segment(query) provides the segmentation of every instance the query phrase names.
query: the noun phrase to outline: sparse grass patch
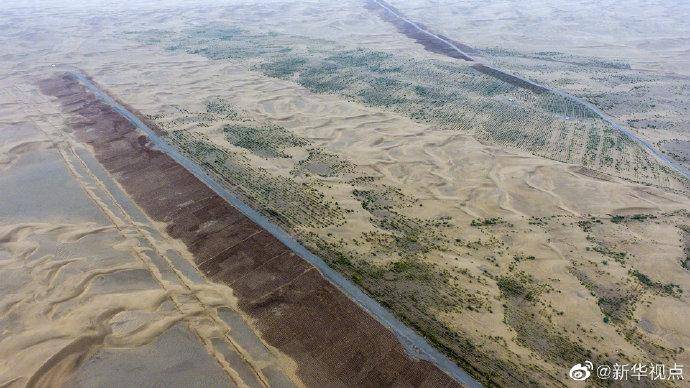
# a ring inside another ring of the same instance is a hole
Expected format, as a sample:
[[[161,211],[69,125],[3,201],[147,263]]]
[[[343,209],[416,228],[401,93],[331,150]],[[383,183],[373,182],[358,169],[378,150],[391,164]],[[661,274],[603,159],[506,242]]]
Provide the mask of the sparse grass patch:
[[[337,203],[326,199],[318,190],[306,184],[300,183],[290,179],[274,175],[261,168],[254,167],[241,155],[229,152],[219,147],[200,135],[195,135],[182,131],[174,131],[167,134],[167,139],[203,167],[214,173],[220,180],[237,189],[260,209],[281,223],[291,228],[300,226],[315,227],[322,227],[341,223],[344,219],[344,212]]]
[[[615,215],[611,216],[611,222],[616,223],[621,223],[631,221],[644,221],[650,219],[654,219],[658,218],[654,215],[650,214],[635,214],[633,215],[628,216],[622,215]]]
[[[479,139],[500,145],[522,149],[537,155],[570,163],[576,163],[609,173],[614,173],[633,180],[658,184],[666,184],[677,178],[664,168],[639,145],[611,127],[586,105],[545,90],[534,91],[466,65],[429,60],[418,60],[399,54],[363,49],[343,50],[337,43],[271,32],[254,32],[217,25],[212,25],[164,35],[159,31],[141,34],[142,40],[152,42],[152,38],[172,50],[181,50],[214,59],[251,60],[257,70],[270,77],[292,79],[314,93],[331,93],[372,106],[385,108],[408,116],[424,124],[432,124],[448,129],[467,131]]]
[[[276,157],[285,158],[289,156],[284,153],[285,148],[306,146],[310,143],[305,139],[296,136],[290,132],[279,126],[271,125],[243,124],[233,124],[224,125],[223,130],[229,142],[233,145],[247,149],[258,155],[265,157]]]
[[[505,222],[501,217],[493,217],[495,218],[476,219],[472,220],[470,224],[470,225],[475,227],[490,226],[501,224]]]
[[[599,244],[591,248],[592,250],[614,259],[617,262],[621,264],[625,264],[627,257],[628,256],[626,252],[615,251],[603,245]]]
[[[595,224],[602,224],[602,222],[600,219],[593,217],[588,218],[590,219],[582,220],[578,221],[577,224],[584,232],[590,232]]]
[[[683,292],[682,288],[679,285],[671,283],[663,283],[656,281],[652,280],[649,276],[643,273],[636,269],[631,269],[629,272],[630,275],[636,279],[641,284],[647,288],[663,294],[675,297],[680,297]]]
[[[335,154],[327,152],[317,148],[309,149],[307,158],[298,162],[293,171],[294,174],[307,173],[323,177],[329,177],[340,176],[347,173],[353,174],[356,173],[356,169],[354,165],[348,161]]]

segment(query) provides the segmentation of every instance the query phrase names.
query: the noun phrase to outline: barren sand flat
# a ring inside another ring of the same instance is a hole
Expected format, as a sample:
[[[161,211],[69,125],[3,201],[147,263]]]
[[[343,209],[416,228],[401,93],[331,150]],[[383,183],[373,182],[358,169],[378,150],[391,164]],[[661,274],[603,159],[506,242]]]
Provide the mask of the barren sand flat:
[[[11,48],[0,63],[5,72],[2,85],[33,84],[76,66],[159,129],[165,140],[300,241],[403,320],[482,383],[512,386],[531,384],[554,386],[568,384],[568,368],[587,359],[599,364],[649,362],[689,364],[690,337],[688,317],[688,181],[666,169],[652,155],[574,107],[561,102],[475,70],[463,61],[430,52],[358,1],[336,3],[298,2],[234,3],[224,7],[189,5],[177,8],[157,4],[135,12],[117,8],[93,19],[87,11],[49,9],[26,16],[25,24],[10,25],[2,40]],[[195,264],[213,281],[232,285],[241,310],[258,320],[258,333],[296,363],[296,375],[308,385],[316,385],[319,370],[338,370],[343,385],[354,368],[338,369],[341,361],[326,355],[320,363],[302,361],[313,353],[344,350],[310,343],[333,340],[325,330],[295,341],[281,332],[280,308],[253,298],[254,292],[305,270],[294,258],[266,261],[271,275],[241,277],[249,264],[257,265],[273,257],[271,248],[246,262],[232,255],[212,255],[222,245],[205,247],[199,239],[186,248],[205,257]],[[578,90],[593,94],[591,78],[598,62],[579,74],[568,65],[545,72],[533,64],[555,61],[487,51],[481,54],[517,70]],[[683,94],[659,102],[663,107],[630,113],[639,97],[618,83],[623,121],[684,106]],[[654,142],[684,136],[681,110],[664,118],[669,131],[658,133],[646,123],[635,129]],[[4,145],[2,166],[17,166],[17,154],[26,148],[43,152],[53,147],[40,138],[28,145]],[[451,36],[450,15],[423,21],[424,9],[396,3],[402,10]],[[55,123],[78,132],[82,125],[63,98],[63,113]],[[305,276],[281,297],[290,298],[319,282]],[[333,326],[346,332],[357,319],[347,310]],[[607,80],[632,75],[609,66],[600,76]],[[672,81],[643,79],[640,83],[661,90]],[[304,317],[317,321],[320,315],[289,314],[296,328]],[[85,363],[70,381],[93,376]],[[224,219],[227,215],[215,205],[203,213]],[[183,241],[194,228],[174,227]],[[325,293],[308,300],[325,303],[335,297]],[[385,375],[391,371],[380,366],[367,370]],[[43,95],[57,112],[59,100]],[[129,179],[133,191],[145,179]],[[157,174],[148,175],[157,184],[167,184]],[[138,357],[151,358],[144,347]],[[25,94],[40,94],[33,85]]]
[[[186,258],[189,254],[183,246],[166,236],[131,201],[85,149],[72,143],[52,105],[37,97],[35,86],[20,84],[2,89],[2,145],[10,159],[3,167],[1,179],[3,188],[0,209],[1,250],[0,273],[2,288],[0,324],[0,380],[4,386],[129,386],[156,383],[167,385],[231,386],[240,385],[259,386],[266,382],[299,383],[289,358],[266,345],[248,320],[237,312],[236,300],[230,289],[207,282]],[[227,324],[221,316],[235,315],[234,320]],[[253,342],[252,349],[239,345]]]

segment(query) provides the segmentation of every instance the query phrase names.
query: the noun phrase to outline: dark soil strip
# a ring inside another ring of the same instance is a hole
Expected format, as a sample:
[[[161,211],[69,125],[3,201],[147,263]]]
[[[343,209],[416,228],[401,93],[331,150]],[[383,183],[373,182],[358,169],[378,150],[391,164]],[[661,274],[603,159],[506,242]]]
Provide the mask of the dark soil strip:
[[[255,224],[166,154],[151,147],[147,137],[138,132],[130,122],[90,93],[70,75],[59,75],[40,82],[42,93],[57,97],[65,112],[70,115],[69,125],[79,140],[90,145],[99,161],[123,187],[134,201],[154,220],[167,223],[167,233],[183,241],[194,255],[201,270],[211,279],[231,286],[242,310],[252,318],[267,342],[290,356],[298,363],[298,375],[309,386],[459,386],[457,382],[430,362],[411,359],[393,334],[325,279],[316,268],[289,250],[278,240]]]
[[[375,12],[384,20],[392,24],[402,33],[411,39],[424,46],[427,51],[467,61],[474,61],[471,57],[452,47],[451,44],[465,52],[474,52],[472,48],[464,44],[449,39],[441,35],[435,34],[436,37],[423,31],[431,32],[422,24],[409,22],[402,18],[402,13],[390,5],[382,1],[377,2],[372,0],[367,0],[366,8]],[[383,4],[385,8],[379,4]]]
[[[527,89],[537,94],[549,92],[548,88],[527,81],[523,79],[493,68],[478,63],[470,66],[476,70],[482,73],[487,75],[501,80],[514,86],[522,88]]]
[[[450,57],[467,61],[474,61],[474,59],[465,53],[474,53],[477,51],[466,45],[439,34],[434,33],[421,23],[409,21],[399,10],[382,0],[368,0],[366,4],[366,8],[375,12],[384,20],[394,25],[402,33],[408,37],[423,45],[426,50],[432,52]],[[483,74],[493,77],[517,87],[526,89],[538,94],[543,93],[548,91],[548,89],[505,72],[476,62],[472,67]]]

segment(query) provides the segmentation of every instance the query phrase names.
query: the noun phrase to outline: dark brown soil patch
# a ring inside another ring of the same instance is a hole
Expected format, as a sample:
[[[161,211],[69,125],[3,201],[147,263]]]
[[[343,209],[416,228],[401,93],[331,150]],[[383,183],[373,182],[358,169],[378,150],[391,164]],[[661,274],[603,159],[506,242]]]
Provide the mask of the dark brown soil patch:
[[[419,23],[409,23],[398,16],[403,14],[388,3],[381,1],[379,2],[389,9],[383,7],[373,0],[369,0],[366,4],[366,8],[376,13],[384,20],[392,24],[402,33],[409,38],[424,46],[425,50],[435,53],[458,59],[462,59],[466,61],[474,61],[471,57],[462,52],[472,52],[474,51],[471,47],[438,34],[434,34],[449,43],[444,42],[439,39],[424,32],[425,31],[432,33],[425,26]],[[449,44],[451,44],[463,51],[458,51]]]
[[[393,334],[327,281],[319,271],[239,212],[166,154],[153,148],[146,138],[123,117],[89,93],[71,76],[66,73],[40,82],[41,89],[45,94],[57,97],[65,112],[70,114],[69,125],[79,140],[90,145],[99,161],[114,177],[138,205],[154,220],[167,223],[167,232],[173,237],[182,240],[194,255],[200,269],[210,278],[230,285],[238,299],[240,308],[252,318],[267,342],[292,357],[297,363],[299,377],[309,386],[459,386],[457,382],[429,362],[411,359]]]
[[[526,89],[538,94],[548,92],[548,89],[542,86],[531,83],[524,80],[518,77],[514,76],[502,71],[477,63],[478,64],[471,65],[474,69],[486,75],[493,77],[520,88]]]

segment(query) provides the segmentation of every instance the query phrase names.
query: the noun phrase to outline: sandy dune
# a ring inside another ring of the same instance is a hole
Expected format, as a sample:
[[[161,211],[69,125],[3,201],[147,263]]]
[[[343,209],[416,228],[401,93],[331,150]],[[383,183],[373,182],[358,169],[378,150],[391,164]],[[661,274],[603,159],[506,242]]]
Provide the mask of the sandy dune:
[[[651,361],[689,364],[690,338],[688,308],[690,285],[687,263],[690,200],[686,192],[644,185],[572,164],[563,163],[479,141],[467,133],[436,128],[387,109],[370,107],[334,94],[315,94],[290,79],[271,78],[256,70],[257,58],[235,57],[212,59],[144,41],[135,33],[157,28],[178,31],[218,22],[256,32],[273,31],[315,41],[334,41],[344,49],[360,47],[406,54],[414,58],[447,60],[427,51],[366,10],[360,1],[347,1],[325,6],[316,2],[236,4],[209,13],[207,6],[189,5],[173,10],[157,4],[133,13],[120,7],[94,18],[86,11],[48,8],[25,17],[24,24],[10,25],[0,40],[9,49],[0,58],[3,125],[13,131],[0,147],[0,186],[40,173],[30,168],[61,149],[50,136],[21,132],[46,116],[49,130],[69,128],[70,118],[57,115],[59,105],[36,90],[35,83],[55,71],[51,64],[79,66],[102,86],[165,130],[169,139],[222,180],[238,170],[245,174],[227,185],[282,224],[337,269],[434,342],[465,369],[484,382],[519,386],[534,381],[547,386],[566,383],[568,367],[587,358],[600,363]],[[1,192],[13,198],[15,206],[0,207],[4,233],[2,258],[29,256],[33,246],[87,232],[78,242],[105,237],[124,252],[108,266],[75,268],[75,280],[90,276],[88,270],[115,271],[103,277],[125,274],[142,287],[137,307],[113,291],[105,305],[122,306],[124,313],[108,317],[111,326],[164,343],[167,328],[198,321],[203,334],[207,323],[197,303],[177,309],[159,299],[199,295],[192,286],[167,288],[137,278],[144,268],[131,251],[139,232],[164,228],[145,219],[127,223],[92,178],[85,185],[96,189],[91,199],[85,199],[77,187],[58,183],[82,181],[82,171],[51,173],[54,181]],[[93,375],[85,365],[69,378],[73,358],[62,358],[60,377],[88,383]],[[74,330],[54,341],[64,341],[35,356],[44,364],[80,330],[81,318],[74,318]],[[225,130],[229,126],[271,130],[283,137],[239,139],[245,132]],[[235,308],[227,288],[211,288],[212,307]],[[299,217],[310,206],[321,210],[326,202],[334,215],[317,220]],[[7,297],[9,305],[48,288],[26,279],[27,293]],[[4,367],[3,380],[28,379],[41,373]],[[141,337],[106,333],[98,342],[103,346]],[[79,288],[59,290],[45,302],[76,293],[83,299],[90,293],[80,294]],[[185,247],[164,237],[152,245],[172,245],[186,259]],[[287,355],[276,353],[276,362],[292,377]],[[228,378],[210,354],[203,365]],[[290,193],[292,200],[268,201],[271,192]],[[24,113],[18,101],[40,106],[41,112]],[[11,333],[15,349],[26,349],[21,333]],[[72,354],[90,354],[92,346],[82,344]],[[454,33],[444,22],[457,17],[445,14],[438,27]],[[424,9],[404,9],[422,21]],[[27,331],[43,327],[27,316]],[[43,278],[55,269],[35,265]],[[213,171],[210,153],[223,158]],[[151,360],[148,350],[139,347],[140,357]],[[79,253],[55,259],[64,261],[84,256]],[[112,229],[122,221],[124,237]],[[14,259],[5,259],[9,267],[21,265]],[[648,139],[673,137],[664,132]],[[78,151],[67,159],[87,156]],[[472,19],[481,22],[482,9]],[[42,198],[42,207],[29,198]],[[479,36],[458,33],[458,38]]]
[[[288,358],[264,343],[248,319],[238,315],[236,300],[229,288],[206,281],[188,260],[186,248],[163,234],[128,198],[83,147],[76,146],[64,133],[49,105],[18,87],[3,89],[2,144],[11,160],[4,167],[1,178],[3,189],[0,210],[0,272],[2,295],[0,299],[0,381],[7,386],[53,386],[134,385],[156,381],[163,384],[218,386],[241,385],[260,386],[264,377],[258,370],[276,365],[290,375],[293,367]],[[256,359],[259,348],[244,349],[236,344],[253,341],[263,348],[260,361]],[[221,318],[221,310],[236,315],[231,325]],[[276,369],[273,378],[285,375]]]

